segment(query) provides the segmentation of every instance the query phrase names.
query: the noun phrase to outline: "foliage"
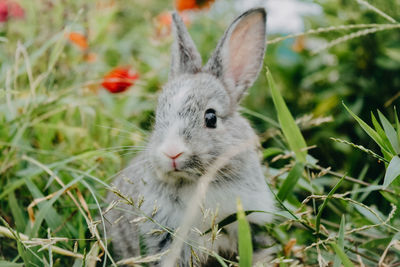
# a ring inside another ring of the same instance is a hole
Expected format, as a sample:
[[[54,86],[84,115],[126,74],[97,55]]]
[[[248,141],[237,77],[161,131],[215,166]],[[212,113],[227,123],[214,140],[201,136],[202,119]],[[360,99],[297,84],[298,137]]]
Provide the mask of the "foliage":
[[[98,267],[115,263],[105,234],[99,224],[109,223],[100,220],[99,213],[107,208],[104,198],[113,178],[143,146],[151,128],[157,96],[168,75],[171,35],[165,11],[173,9],[170,1],[36,1],[20,0],[25,16],[0,23],[0,266],[94,266],[99,257]],[[264,70],[243,103],[243,112],[260,134],[269,183],[280,207],[276,221],[263,230],[274,239],[274,263],[284,266],[299,264],[306,266],[333,264],[375,266],[379,264],[396,265],[400,264],[399,235],[400,180],[399,176],[400,124],[393,106],[399,103],[400,69],[400,27],[397,23],[400,6],[395,0],[375,0],[370,5],[363,0],[318,0],[324,14],[305,17],[306,33],[292,36],[270,36],[265,62],[273,74],[266,77]],[[208,56],[235,12],[231,0],[217,0],[211,9],[187,13],[189,30],[204,57]],[[111,94],[102,87],[103,77],[113,69],[128,66],[141,76],[121,94]],[[248,228],[243,216],[255,211],[239,211],[239,222],[245,235]],[[365,122],[371,111],[382,110],[371,122]],[[79,33],[78,37],[80,45],[70,39],[70,33]],[[213,254],[220,263],[223,257]]]

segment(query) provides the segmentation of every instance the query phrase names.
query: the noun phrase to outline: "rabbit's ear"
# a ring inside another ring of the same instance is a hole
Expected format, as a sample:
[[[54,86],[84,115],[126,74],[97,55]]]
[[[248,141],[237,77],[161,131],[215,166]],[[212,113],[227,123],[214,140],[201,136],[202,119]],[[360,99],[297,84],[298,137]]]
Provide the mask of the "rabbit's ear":
[[[201,69],[202,64],[202,60],[200,55],[184,24],[181,18],[177,13],[178,12],[173,12],[172,14],[174,41],[172,48],[172,53],[170,74],[170,78],[174,78],[178,75],[185,73],[189,73],[193,74],[199,72]]]
[[[232,97],[235,101],[239,101],[247,88],[251,86],[257,77],[263,62],[266,44],[266,13],[264,8],[256,8],[248,11],[236,18],[228,28],[219,42],[215,51],[204,68],[204,71],[208,72],[214,75],[224,83]]]

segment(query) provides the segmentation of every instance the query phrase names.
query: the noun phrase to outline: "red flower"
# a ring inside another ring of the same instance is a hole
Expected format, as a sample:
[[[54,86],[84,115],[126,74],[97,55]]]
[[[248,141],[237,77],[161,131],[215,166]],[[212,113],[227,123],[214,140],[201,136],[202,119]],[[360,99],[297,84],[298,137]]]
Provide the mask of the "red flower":
[[[25,15],[24,9],[16,2],[7,0],[0,0],[0,22],[5,22],[9,20],[10,18],[14,18],[19,19],[24,17]]]
[[[176,8],[178,11],[189,10],[198,9],[207,8],[215,1],[213,0],[176,0],[175,3]]]
[[[107,74],[105,76],[103,81],[101,85],[110,92],[113,93],[118,93],[126,91],[130,86],[134,84],[134,81],[138,79],[139,77],[138,73],[132,70],[128,67],[117,67],[112,70]]]
[[[68,37],[69,41],[77,46],[82,50],[86,50],[88,47],[89,46],[86,38],[83,34],[76,32],[72,32],[68,34]]]

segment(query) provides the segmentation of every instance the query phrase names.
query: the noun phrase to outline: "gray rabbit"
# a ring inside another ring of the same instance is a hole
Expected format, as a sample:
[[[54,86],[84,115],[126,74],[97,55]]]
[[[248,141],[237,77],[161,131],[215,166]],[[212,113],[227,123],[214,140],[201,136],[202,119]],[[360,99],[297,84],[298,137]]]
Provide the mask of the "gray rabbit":
[[[152,255],[168,250],[173,240],[173,235],[167,231],[162,231],[161,225],[172,232],[181,226],[185,211],[198,183],[218,159],[226,156],[226,152],[238,149],[234,154],[226,158],[216,171],[210,182],[200,208],[191,227],[199,230],[190,232],[188,239],[194,242],[184,244],[180,256],[178,266],[203,266],[212,259],[203,248],[230,256],[237,254],[237,225],[233,223],[227,226],[219,233],[217,238],[211,238],[210,234],[202,235],[211,225],[209,219],[218,222],[237,211],[237,198],[241,200],[244,210],[259,210],[267,213],[253,213],[247,216],[250,223],[257,225],[264,225],[273,219],[271,214],[275,209],[274,200],[265,180],[259,159],[256,135],[248,122],[238,112],[239,103],[245,92],[254,82],[262,66],[266,44],[266,12],[262,7],[247,11],[235,19],[226,31],[208,62],[203,67],[201,57],[178,14],[173,12],[173,28],[175,39],[172,49],[172,59],[169,79],[159,97],[154,128],[146,148],[133,161],[112,183],[123,195],[131,197],[137,208],[121,203],[104,215],[111,224],[108,228],[115,253],[124,258],[136,256],[143,254]],[[113,193],[109,193],[107,201],[121,199]],[[162,266],[167,254],[154,265]],[[138,212],[138,207],[146,216],[142,217]],[[151,219],[140,220],[147,216]]]

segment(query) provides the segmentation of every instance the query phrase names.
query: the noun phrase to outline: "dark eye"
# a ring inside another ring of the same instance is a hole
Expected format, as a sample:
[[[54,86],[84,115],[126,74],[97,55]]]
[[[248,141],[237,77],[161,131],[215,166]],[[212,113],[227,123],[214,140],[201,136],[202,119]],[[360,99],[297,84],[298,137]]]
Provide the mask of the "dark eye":
[[[217,121],[217,117],[214,109],[207,109],[204,116],[205,122],[206,127],[209,128],[216,128]]]

